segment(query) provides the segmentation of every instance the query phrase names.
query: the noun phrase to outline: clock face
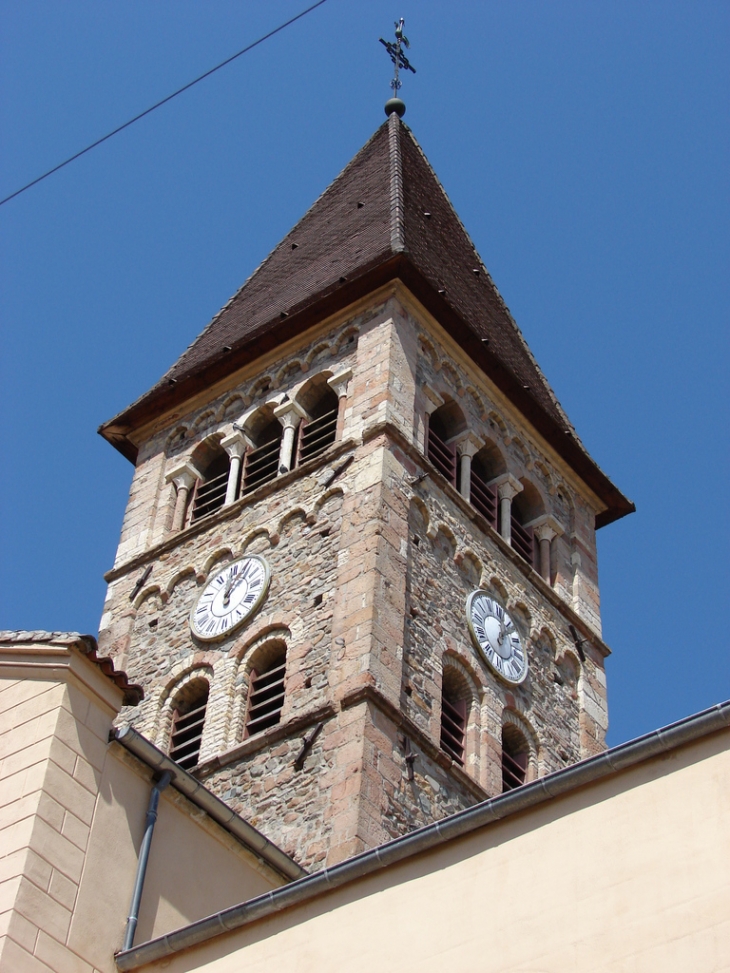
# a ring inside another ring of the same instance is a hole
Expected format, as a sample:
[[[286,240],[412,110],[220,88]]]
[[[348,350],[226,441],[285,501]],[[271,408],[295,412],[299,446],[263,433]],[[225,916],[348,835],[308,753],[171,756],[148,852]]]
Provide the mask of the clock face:
[[[221,640],[249,619],[259,607],[267,592],[270,579],[270,571],[267,563],[260,556],[248,556],[228,564],[216,572],[208,581],[190,613],[190,624],[193,634],[202,640],[209,641]]]
[[[480,653],[489,666],[504,680],[515,685],[523,682],[526,677],[528,666],[527,657],[518,632],[511,618],[504,608],[484,591],[476,590],[468,596],[466,610],[469,627],[472,637]]]

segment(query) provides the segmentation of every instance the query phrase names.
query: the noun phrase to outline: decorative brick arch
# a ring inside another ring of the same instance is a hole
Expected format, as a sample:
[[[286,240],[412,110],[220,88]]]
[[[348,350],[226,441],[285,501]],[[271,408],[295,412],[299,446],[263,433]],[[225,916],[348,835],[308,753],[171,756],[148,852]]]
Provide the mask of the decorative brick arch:
[[[483,421],[486,417],[486,410],[484,402],[480,393],[474,386],[469,385],[465,387],[465,392],[476,412],[476,415],[478,419]]]
[[[210,575],[214,567],[219,564],[231,561],[234,557],[232,549],[228,545],[214,550],[204,562],[200,574],[204,580]]]
[[[322,357],[323,358],[331,354],[332,354],[332,345],[326,341],[322,341],[315,344],[313,348],[309,352],[306,357],[306,363],[310,368],[318,358]]]
[[[158,601],[157,610],[162,609],[165,599],[161,587],[157,583],[144,588],[136,597],[133,602],[133,607],[136,612],[149,600],[155,599]]]
[[[450,753],[444,737],[445,701],[447,696],[452,707],[456,707],[455,712],[464,717],[463,734],[463,770],[475,779],[479,781],[482,760],[481,747],[481,701],[482,697],[480,680],[467,660],[450,647],[443,653],[441,669],[441,695],[439,703],[439,740],[441,748],[454,759],[453,753]],[[453,722],[447,721],[446,726],[453,730]],[[465,707],[465,712],[459,709],[460,705]]]
[[[166,455],[171,455],[184,448],[186,442],[190,437],[190,431],[189,426],[183,423],[176,426],[165,439],[165,451]]]
[[[541,759],[541,749],[538,736],[531,723],[525,714],[520,701],[511,697],[508,705],[504,707],[501,717],[502,734],[505,727],[514,727],[524,739],[528,748],[528,760],[525,778],[525,783],[535,780],[539,775]]]
[[[235,392],[227,397],[220,406],[216,415],[217,420],[220,421],[237,415],[246,408],[247,404],[246,399],[243,394],[239,392]]]
[[[360,329],[354,325],[348,323],[336,337],[332,343],[330,352],[333,356],[341,353],[343,345],[355,344],[360,334]]]
[[[457,551],[454,557],[454,562],[459,570],[472,587],[478,587],[484,570],[484,565],[481,559],[471,548],[465,547],[461,547]]]
[[[164,685],[156,689],[150,701],[155,715],[153,732],[151,736],[159,748],[167,752],[171,729],[175,701],[185,686],[197,679],[205,678],[210,686],[212,686],[214,675],[213,661],[200,658],[200,653],[190,653],[186,659],[181,661],[174,667]]]
[[[208,409],[203,412],[195,419],[190,428],[191,435],[195,435],[200,431],[208,428],[216,422],[216,412],[212,409]]]
[[[258,628],[256,634],[250,633],[249,637],[237,653],[237,664],[234,674],[234,691],[230,695],[229,746],[233,746],[244,738],[246,729],[247,709],[247,701],[254,671],[268,668],[272,660],[282,656],[287,659],[292,641],[292,634],[288,626],[274,616],[269,616],[269,620]]]
[[[246,554],[253,546],[257,540],[265,538],[265,542],[269,551],[278,541],[278,536],[265,527],[257,527],[246,535],[241,544],[240,549],[239,556]]]
[[[284,364],[275,375],[274,384],[277,387],[287,384],[294,376],[303,371],[308,371],[308,365],[303,365],[299,359],[294,359]]]

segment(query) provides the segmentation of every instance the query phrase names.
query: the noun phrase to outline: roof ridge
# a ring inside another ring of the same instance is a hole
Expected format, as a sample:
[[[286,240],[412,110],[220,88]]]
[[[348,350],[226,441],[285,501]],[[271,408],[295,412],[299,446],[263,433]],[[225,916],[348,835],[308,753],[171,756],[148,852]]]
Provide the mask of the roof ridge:
[[[400,147],[401,127],[401,120],[396,113],[392,112],[388,119],[389,152],[390,172],[391,246],[395,253],[401,253],[405,251],[405,227],[403,185],[402,160]]]

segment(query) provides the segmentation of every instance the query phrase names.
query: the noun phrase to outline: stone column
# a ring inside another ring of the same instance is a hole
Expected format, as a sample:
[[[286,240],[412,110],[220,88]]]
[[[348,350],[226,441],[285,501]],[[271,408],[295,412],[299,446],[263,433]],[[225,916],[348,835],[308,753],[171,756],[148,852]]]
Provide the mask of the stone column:
[[[305,414],[304,410],[296,403],[292,401],[287,401],[273,409],[274,413],[282,425],[284,430],[280,446],[279,463],[279,475],[288,472],[292,466],[294,440],[296,428]]]
[[[459,493],[463,496],[465,500],[470,501],[471,474],[471,464],[472,458],[480,449],[481,443],[473,433],[467,431],[459,436],[455,441],[458,456],[460,457],[459,470]]]
[[[200,477],[199,471],[188,462],[184,462],[167,473],[165,478],[167,482],[174,482],[177,493],[171,529],[173,533],[181,530],[184,524],[185,515],[189,491]]]
[[[424,453],[427,453],[429,433],[430,417],[440,406],[444,404],[444,400],[433,390],[427,385],[423,385],[422,390],[424,405],[424,421],[422,431],[422,442],[419,433],[419,438],[416,444]]]
[[[238,430],[234,430],[231,434],[223,439],[220,445],[227,453],[230,459],[230,465],[224,506],[232,504],[237,498],[237,488],[239,481],[242,459],[248,444],[244,434]]]
[[[491,481],[489,485],[496,488],[499,500],[499,533],[507,543],[511,544],[511,504],[514,497],[523,490],[523,485],[513,476],[508,473],[502,475]]]
[[[352,369],[349,368],[333,375],[327,380],[327,384],[332,388],[338,397],[339,406],[338,411],[336,433],[336,439],[342,439],[344,424],[344,405],[342,400],[347,398],[348,388],[349,382],[352,377]]]
[[[543,579],[549,584],[551,583],[550,556],[551,543],[554,538],[563,534],[564,530],[562,526],[553,516],[545,514],[527,525],[533,528],[534,534],[539,543],[539,572]]]

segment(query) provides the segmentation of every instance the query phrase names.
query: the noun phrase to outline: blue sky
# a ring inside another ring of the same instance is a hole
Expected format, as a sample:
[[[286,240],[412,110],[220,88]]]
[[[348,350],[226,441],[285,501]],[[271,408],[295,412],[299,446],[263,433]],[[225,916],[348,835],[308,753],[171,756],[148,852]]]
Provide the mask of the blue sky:
[[[132,469],[94,430],[155,382],[382,122],[391,64],[378,41],[404,15],[417,75],[405,78],[406,119],[427,154],[550,382],[594,458],[637,505],[637,513],[598,533],[605,638],[614,650],[608,664],[611,744],[617,743],[730,697],[726,611],[728,572],[728,227],[730,7],[726,2],[414,2],[328,0],[323,7],[51,178],[0,208],[2,260],[2,478],[0,482],[2,627],[96,631],[104,597],[103,573],[112,563]],[[126,2],[2,3],[0,7],[2,197],[298,12],[307,2]]]

